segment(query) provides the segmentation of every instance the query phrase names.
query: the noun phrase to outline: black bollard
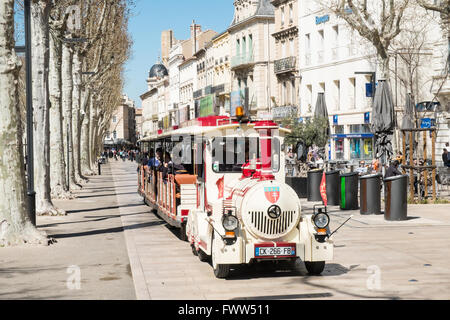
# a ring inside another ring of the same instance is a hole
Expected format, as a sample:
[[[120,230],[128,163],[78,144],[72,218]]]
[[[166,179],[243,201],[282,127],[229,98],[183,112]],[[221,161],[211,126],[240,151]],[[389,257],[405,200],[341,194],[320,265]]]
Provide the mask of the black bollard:
[[[101,175],[101,161],[99,161],[98,164],[98,175]]]

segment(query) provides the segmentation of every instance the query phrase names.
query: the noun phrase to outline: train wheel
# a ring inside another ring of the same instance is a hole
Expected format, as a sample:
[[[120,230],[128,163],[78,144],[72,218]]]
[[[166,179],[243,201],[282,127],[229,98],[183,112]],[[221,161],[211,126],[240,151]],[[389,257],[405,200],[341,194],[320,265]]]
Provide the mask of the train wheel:
[[[194,255],[194,256],[198,256],[198,251],[196,249],[194,244],[191,244],[192,252]]]
[[[205,262],[209,260],[209,256],[203,251],[199,248],[198,252],[197,250],[197,254],[199,258],[199,259],[201,262]]]
[[[180,228],[179,230],[179,234],[180,240],[185,241],[187,241],[186,229],[186,225],[187,224],[183,223]]]
[[[219,264],[216,262],[214,250],[212,250],[212,265],[216,278],[222,279],[228,277],[228,276],[230,272],[230,265],[228,264]],[[215,242],[214,235],[213,234],[212,248],[214,248],[214,240]]]
[[[325,265],[325,261],[313,262],[309,262],[305,261],[305,266],[309,274],[314,275],[319,275],[323,272]]]

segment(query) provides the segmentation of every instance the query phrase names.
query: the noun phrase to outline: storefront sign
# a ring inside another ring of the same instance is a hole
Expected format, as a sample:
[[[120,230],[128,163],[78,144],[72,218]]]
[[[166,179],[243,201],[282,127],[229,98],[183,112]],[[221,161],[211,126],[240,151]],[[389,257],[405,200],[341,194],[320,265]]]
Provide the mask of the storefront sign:
[[[323,23],[325,23],[329,21],[329,15],[323,15],[325,16],[317,17],[316,18],[316,25]]]
[[[436,126],[435,119],[428,118],[424,118],[422,119],[421,120],[421,127],[422,129],[426,129],[431,128]]]
[[[371,134],[367,133],[369,134],[336,134],[331,136],[335,139],[341,139],[345,138],[352,139],[359,139],[363,138],[364,139],[373,138],[374,136],[374,134],[370,133]]]
[[[208,95],[200,100],[199,112],[199,116],[202,117],[204,117],[215,114],[214,113],[214,102],[213,95]]]
[[[366,97],[374,97],[374,95],[373,84],[371,83],[366,83]]]
[[[334,115],[333,118],[333,123],[334,125],[338,125],[338,115]]]
[[[364,114],[364,123],[366,124],[370,124],[370,112],[368,112]]]

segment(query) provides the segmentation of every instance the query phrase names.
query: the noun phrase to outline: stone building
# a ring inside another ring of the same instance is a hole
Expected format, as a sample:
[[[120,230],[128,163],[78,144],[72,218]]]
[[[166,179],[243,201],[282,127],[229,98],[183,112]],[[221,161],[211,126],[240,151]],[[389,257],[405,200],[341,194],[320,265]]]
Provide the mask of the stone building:
[[[300,0],[272,0],[271,2],[275,9],[275,31],[272,35],[275,39],[275,52],[274,71],[277,83],[275,94],[275,99],[276,106],[272,111],[274,119],[283,118],[288,115],[297,114],[298,106],[299,78],[298,68],[299,52],[299,33],[298,22],[299,24],[298,8]]]
[[[274,8],[269,0],[237,0],[233,2],[235,8],[233,22],[228,29],[230,37],[232,82],[231,97],[231,110],[233,115],[237,106],[242,105],[246,107],[249,115],[256,116],[262,112],[270,112],[273,106],[272,97],[274,97],[276,92],[276,82],[273,70],[274,66],[274,58],[275,39],[271,36],[275,30],[275,19]]]
[[[105,146],[114,146],[116,147],[133,146],[137,143],[136,134],[136,128],[135,107],[135,102],[127,97],[129,96],[123,95],[122,103],[118,106],[113,114],[108,132],[107,131],[106,136],[104,142]]]
[[[344,20],[325,10],[315,0],[306,0],[301,2],[299,10],[299,74],[301,78],[300,87],[300,121],[313,116],[318,94],[324,92],[328,110],[332,136],[329,146],[329,158],[336,160],[371,160],[374,156],[374,137],[370,127],[374,90],[380,76],[376,51],[373,45],[360,37],[358,33],[352,30]],[[390,51],[390,77],[389,82],[397,117],[397,123],[401,123],[407,93],[414,93],[416,102],[429,101],[433,97],[430,91],[431,81],[430,67],[431,61],[429,51],[434,41],[425,41],[419,51],[406,45],[407,34],[402,32],[391,45],[399,49]],[[412,8],[405,13],[403,29],[412,30],[421,29],[425,39],[433,39],[433,30],[418,28],[421,23],[431,25],[430,20],[418,18],[419,12],[424,12],[419,8]],[[405,61],[405,50],[418,53],[415,58],[420,57],[420,63],[412,75],[413,83],[408,79],[408,69],[411,64]],[[392,142],[394,149],[399,150],[401,145],[400,135],[397,130]],[[348,14],[352,14],[350,9]]]

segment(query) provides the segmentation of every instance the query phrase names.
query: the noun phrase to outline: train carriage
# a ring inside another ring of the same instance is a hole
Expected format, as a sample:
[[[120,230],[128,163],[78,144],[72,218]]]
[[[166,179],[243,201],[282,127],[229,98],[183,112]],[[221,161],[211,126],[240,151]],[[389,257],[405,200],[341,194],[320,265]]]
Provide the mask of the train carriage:
[[[224,117],[197,118],[195,125],[173,130],[143,139],[140,146],[143,152],[159,151],[171,166],[165,170],[158,170],[154,167],[141,165],[138,176],[139,192],[147,203],[169,224],[179,229],[181,239],[189,241],[193,251],[202,261],[211,260],[215,275],[219,278],[227,277],[231,266],[265,260],[302,260],[310,274],[321,274],[326,262],[333,258],[333,243],[329,238],[329,216],[320,210],[318,214],[302,214],[300,201],[295,191],[285,183],[285,159],[281,149],[285,134],[290,131],[269,120],[243,123]],[[176,164],[181,164],[177,170]]]

